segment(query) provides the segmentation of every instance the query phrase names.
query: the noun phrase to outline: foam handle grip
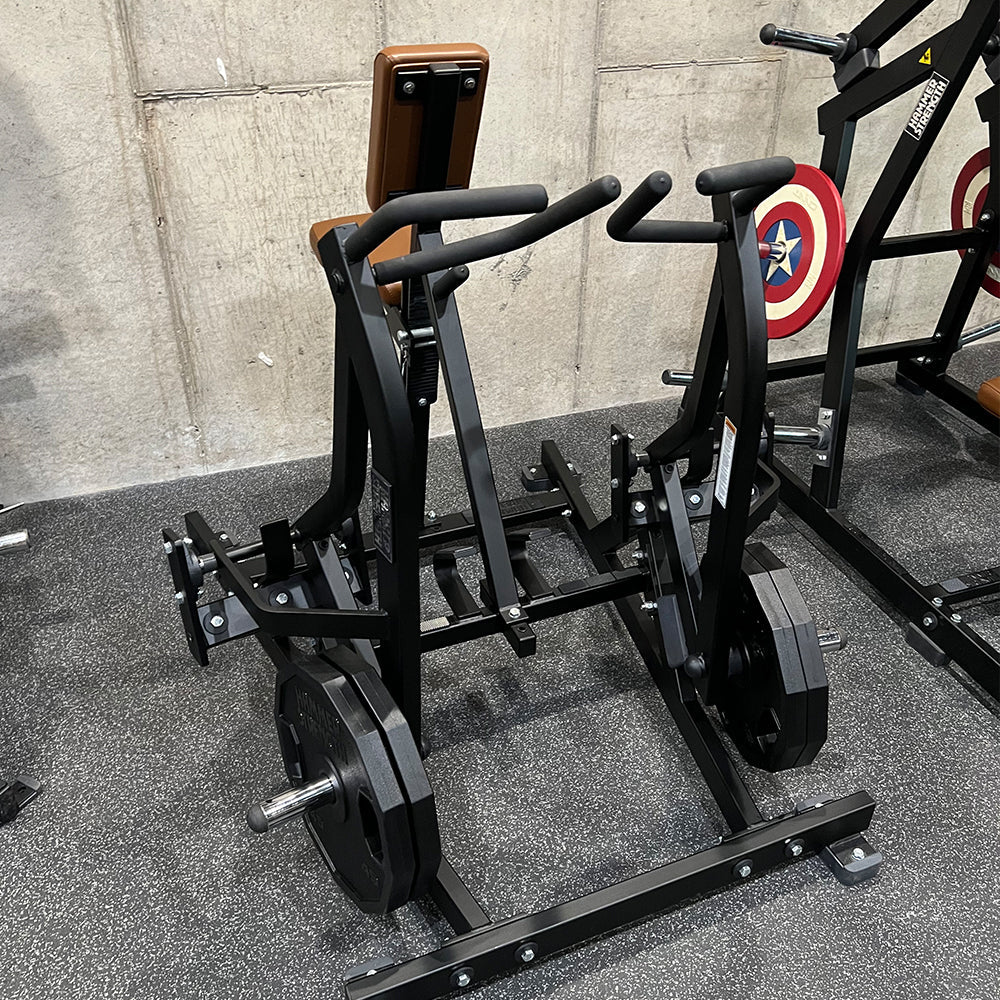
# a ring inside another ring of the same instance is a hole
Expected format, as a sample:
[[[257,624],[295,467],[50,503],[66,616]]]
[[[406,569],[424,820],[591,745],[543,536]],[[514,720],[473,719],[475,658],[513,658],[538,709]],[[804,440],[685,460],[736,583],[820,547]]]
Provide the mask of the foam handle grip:
[[[540,185],[529,184],[488,188],[425,192],[401,196],[382,205],[345,241],[345,252],[349,263],[353,264],[363,259],[398,230],[410,225],[454,220],[536,213],[546,208],[549,200],[545,188]]]
[[[770,185],[780,186],[791,181],[797,167],[789,157],[771,157],[705,169],[696,177],[696,188],[702,195],[714,195],[751,187]]]
[[[655,171],[647,176],[609,218],[606,227],[607,234],[619,242],[659,242],[649,236],[651,224],[643,225],[642,220],[669,192],[672,186],[672,180],[665,171]]]
[[[613,175],[607,175],[586,185],[528,219],[508,227],[429,250],[414,253],[377,264],[373,269],[377,284],[384,285],[510,252],[527,246],[579,220],[610,203],[620,194],[621,184]]]

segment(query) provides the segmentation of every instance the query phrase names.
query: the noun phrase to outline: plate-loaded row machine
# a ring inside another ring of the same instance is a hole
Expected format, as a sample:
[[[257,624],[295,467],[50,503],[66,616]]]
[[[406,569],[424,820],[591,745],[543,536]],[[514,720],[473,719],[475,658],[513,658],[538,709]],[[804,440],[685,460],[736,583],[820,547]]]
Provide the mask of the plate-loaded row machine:
[[[248,822],[259,833],[300,815],[341,888],[364,912],[384,913],[429,894],[455,932],[435,952],[396,965],[363,967],[345,983],[351,1000],[434,998],[508,973],[594,937],[818,852],[848,885],[874,875],[881,857],[864,838],[875,804],[866,793],[806,800],[791,812],[768,818],[760,812],[711,717],[715,713],[748,763],[775,771],[812,762],[826,738],[828,698],[823,648],[841,645],[835,633],[820,635],[786,567],[748,535],[774,510],[778,495],[764,428],[767,357],[760,245],[752,218],[755,206],[793,175],[791,160],[776,158],[702,171],[697,187],[711,199],[714,222],[662,222],[643,219],[671,188],[668,175],[655,172],[611,215],[609,233],[620,240],[714,242],[719,246],[696,366],[679,420],[640,451],[623,427],[610,428],[610,516],[599,520],[581,487],[580,469],[549,440],[521,475],[527,494],[502,503],[498,497],[454,292],[469,275],[468,263],[531,244],[611,203],[621,192],[617,179],[603,176],[552,205],[539,185],[467,190],[489,62],[477,45],[388,48],[376,60],[367,190],[373,213],[314,225],[311,238],[336,302],[333,444],[330,488],[297,519],[264,523],[258,540],[240,545],[197,513],[187,514],[184,534],[165,530],[164,543],[190,651],[202,665],[218,644],[253,634],[277,667],[275,718],[290,789],[249,809]],[[502,635],[519,658],[534,654],[537,629],[558,628],[560,615],[612,602],[663,698],[730,831],[707,849],[538,912],[493,922],[443,855],[433,794],[421,761],[421,654],[490,635]],[[430,412],[441,374],[447,392],[471,508],[433,517],[424,514]],[[591,576],[555,583],[532,560],[532,541],[551,524],[571,527],[594,566]],[[453,243],[443,241],[442,220],[527,215],[521,222]],[[423,620],[420,587],[420,563],[429,561],[450,613]],[[485,578],[474,588],[460,571],[471,542],[479,550]],[[695,546],[691,523],[708,521],[703,554]],[[371,505],[371,531],[363,530],[362,503]],[[711,476],[718,437],[718,474]]]
[[[819,108],[819,132],[824,136],[820,167],[842,192],[847,180],[857,121],[922,84],[923,89],[849,237],[835,293],[826,356],[772,364],[770,380],[824,373],[818,420],[823,430],[822,445],[814,449],[811,482],[807,484],[781,461],[774,462],[782,481],[781,498],[844,557],[911,622],[907,639],[933,663],[953,660],[994,697],[1000,697],[1000,653],[966,622],[959,606],[1000,595],[1000,565],[961,577],[924,585],[838,510],[856,367],[896,361],[898,383],[914,391],[931,392],[992,433],[1000,433],[1000,377],[988,378],[975,390],[948,375],[950,361],[962,346],[1000,329],[998,322],[963,332],[980,288],[1000,296],[1000,29],[996,0],[968,0],[958,19],[883,66],[878,50],[930,5],[931,0],[886,0],[849,32],[833,37],[764,26],[762,41],[827,54],[834,64],[833,80],[839,93]],[[939,318],[927,338],[859,349],[867,277],[874,261],[958,250],[962,257]],[[967,81],[981,64],[990,84],[976,99],[977,110],[988,131],[988,146],[965,164],[952,202],[952,230],[886,237],[888,230]],[[989,525],[985,537],[996,538],[995,525]]]
[[[911,392],[931,392],[988,431],[1000,434],[1000,376],[987,377],[977,389],[965,385],[947,373],[954,355],[966,345],[1000,331],[1000,320],[965,329],[979,289],[1000,298],[1000,27],[996,0],[968,0],[958,19],[883,66],[879,50],[929,6],[933,0],[884,0],[853,30],[835,36],[765,25],[760,34],[762,42],[829,56],[834,66],[833,81],[839,93],[818,108],[819,130],[824,139],[819,169],[800,165],[808,186],[804,199],[781,195],[784,203],[757,220],[762,240],[768,227],[804,222],[814,244],[812,257],[786,261],[787,275],[765,270],[770,336],[785,336],[807,325],[833,290],[833,305],[827,351],[822,355],[770,363],[769,382],[823,374],[823,386],[815,426],[774,437],[777,444],[803,444],[812,448],[812,480],[807,484],[779,458],[773,464],[781,480],[781,498],[909,620],[907,640],[930,661],[942,665],[952,659],[994,697],[1000,697],[1000,652],[970,626],[961,612],[971,603],[995,600],[1000,591],[1000,565],[934,583],[921,583],[839,509],[856,368],[895,361],[897,384]],[[958,251],[962,257],[938,320],[929,337],[860,348],[866,286],[871,266],[879,260]],[[889,228],[961,92],[981,61],[990,84],[976,99],[977,110],[988,130],[988,147],[974,154],[961,170],[950,205],[951,230],[887,237]],[[858,121],[923,84],[923,90],[845,244],[845,226],[826,188],[842,193],[847,180]],[[690,373],[667,370],[664,382],[687,385]],[[995,538],[995,526],[989,525],[984,538]]]

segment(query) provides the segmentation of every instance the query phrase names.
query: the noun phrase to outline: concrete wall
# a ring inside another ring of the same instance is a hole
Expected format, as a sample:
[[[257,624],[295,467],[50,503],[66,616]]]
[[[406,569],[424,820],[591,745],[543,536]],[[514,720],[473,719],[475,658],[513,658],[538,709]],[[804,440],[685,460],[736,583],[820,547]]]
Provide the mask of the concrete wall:
[[[669,0],[510,1],[495,8],[436,0],[180,2],[176,0],[73,0],[54,6],[11,0],[4,5],[0,43],[0,121],[2,125],[0,260],[0,500],[34,499],[319,453],[329,447],[332,300],[306,241],[310,222],[362,209],[372,57],[386,43],[476,40],[490,49],[493,61],[473,182],[479,186],[538,180],[556,197],[604,171],[619,174],[627,190],[656,166],[675,176],[670,213],[705,218],[708,205],[693,192],[693,177],[705,165],[781,152],[812,163],[819,157],[814,107],[833,92],[826,60],[762,47],[755,36],[765,21],[844,31],[865,12],[868,2],[706,0],[696,5]],[[664,395],[658,372],[692,360],[713,257],[706,249],[615,246],[603,235],[604,214],[525,251],[476,266],[459,298],[485,419],[491,424]],[[868,342],[924,334],[936,315],[954,260],[878,264],[869,288]],[[945,228],[953,178],[966,158],[985,144],[985,130],[970,105],[986,78],[979,72],[898,220],[900,227]],[[848,211],[856,213],[880,163],[879,137],[897,132],[916,95],[861,126],[858,167],[847,193]],[[809,332],[775,346],[776,356],[822,350],[825,313]],[[951,18],[964,4],[937,0],[916,29]],[[995,299],[979,302],[976,315],[997,313]],[[448,429],[443,405],[434,429]]]

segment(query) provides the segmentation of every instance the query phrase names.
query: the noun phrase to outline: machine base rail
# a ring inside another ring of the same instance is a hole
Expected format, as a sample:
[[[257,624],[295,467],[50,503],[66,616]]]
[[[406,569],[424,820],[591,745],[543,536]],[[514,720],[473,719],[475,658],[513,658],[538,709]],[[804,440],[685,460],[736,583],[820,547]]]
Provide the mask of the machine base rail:
[[[720,844],[553,907],[485,926],[455,938],[433,953],[386,968],[376,968],[344,983],[347,1000],[430,1000],[479,985],[597,937],[632,924],[802,858],[819,853],[867,829],[873,815],[874,801],[862,791],[841,799],[803,803],[796,812],[723,839]],[[867,874],[874,875],[877,865],[872,865]]]
[[[935,651],[932,658],[920,647],[923,656],[938,664],[952,660],[993,698],[1000,699],[1000,652],[965,622],[962,615],[949,609],[938,584],[923,585],[874,541],[836,510],[826,508],[810,494],[809,488],[793,471],[776,459],[773,466],[781,479],[781,500],[830,545],[873,587],[902,614],[929,640]]]

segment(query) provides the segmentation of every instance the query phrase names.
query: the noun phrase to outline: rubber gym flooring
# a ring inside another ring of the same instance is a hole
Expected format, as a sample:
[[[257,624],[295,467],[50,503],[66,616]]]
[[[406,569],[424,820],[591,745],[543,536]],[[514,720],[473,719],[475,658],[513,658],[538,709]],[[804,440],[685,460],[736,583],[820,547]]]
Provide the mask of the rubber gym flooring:
[[[375,958],[403,959],[436,947],[446,929],[431,905],[412,904],[383,919],[361,915],[342,898],[298,822],[259,838],[242,821],[248,804],[284,786],[272,722],[272,667],[252,640],[225,645],[203,669],[190,660],[173,603],[158,531],[194,507],[243,540],[259,522],[296,513],[321,490],[329,463],[324,458],[36,504],[7,517],[2,528],[29,527],[35,548],[4,560],[1,609],[0,736],[4,773],[29,772],[45,782],[45,794],[0,833],[0,994],[5,998],[328,998],[340,995],[342,971]],[[886,857],[878,880],[850,890],[839,884],[819,859],[812,858],[550,960],[470,994],[480,998],[701,998],[710,999],[996,998],[1000,976],[1000,725],[997,708],[949,668],[933,668],[903,642],[901,624],[795,522],[776,515],[758,534],[789,565],[818,622],[841,626],[850,646],[827,657],[831,686],[831,736],[813,767],[776,776],[751,771],[748,780],[769,815],[811,795],[867,789],[879,803],[869,837]],[[609,610],[597,609],[539,627],[539,655],[519,662],[499,638],[429,656],[425,672],[428,770],[436,790],[446,854],[495,918],[539,908],[709,845],[723,832],[722,821],[625,632]],[[927,581],[998,563],[998,442],[930,397],[911,397],[894,388],[888,367],[861,372],[854,407],[846,508],[866,530]],[[489,435],[501,496],[517,492],[517,472],[549,435],[583,466],[589,495],[605,493],[607,426],[613,417],[647,441],[675,411],[668,401],[496,429]],[[439,511],[463,506],[452,440],[433,441],[430,500]],[[537,545],[538,559],[555,582],[585,571],[573,542],[559,530]],[[774,387],[771,400],[781,422],[809,421],[815,413],[816,381]],[[959,354],[952,371],[973,383],[1000,370],[1000,349],[979,344]]]

